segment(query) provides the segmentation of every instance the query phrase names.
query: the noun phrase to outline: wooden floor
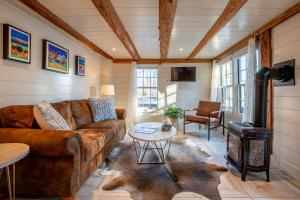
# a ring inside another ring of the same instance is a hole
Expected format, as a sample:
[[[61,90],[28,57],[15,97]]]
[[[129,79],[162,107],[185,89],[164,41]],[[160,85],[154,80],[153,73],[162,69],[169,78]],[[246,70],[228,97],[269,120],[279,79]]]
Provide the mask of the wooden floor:
[[[211,162],[221,164],[228,167],[229,171],[220,177],[221,182],[218,188],[222,199],[228,200],[232,199],[237,200],[271,200],[300,199],[300,180],[294,180],[276,168],[272,167],[271,172],[271,180],[268,184],[264,179],[265,177],[265,173],[261,173],[251,174],[247,176],[247,181],[243,183],[240,179],[239,174],[235,169],[230,166],[227,166],[224,157],[223,159],[226,149],[224,139],[219,133],[214,132],[211,141],[207,142],[206,131],[201,129],[200,133],[195,127],[190,130],[198,133],[202,143],[201,149],[212,155],[210,159]],[[104,191],[101,189],[103,184],[116,175],[113,171],[106,172],[103,168],[96,171],[81,188],[76,197],[79,200],[131,200],[130,195],[127,191],[123,190],[108,191]],[[189,192],[182,192],[173,197],[173,200],[197,200],[208,199],[198,194]],[[127,136],[123,142],[131,142]],[[104,175],[100,175],[101,172]]]

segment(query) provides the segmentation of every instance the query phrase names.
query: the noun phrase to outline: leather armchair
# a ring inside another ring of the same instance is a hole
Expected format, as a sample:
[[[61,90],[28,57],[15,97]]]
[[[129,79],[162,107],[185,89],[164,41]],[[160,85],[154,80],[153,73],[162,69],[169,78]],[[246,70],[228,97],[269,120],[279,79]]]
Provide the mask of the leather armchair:
[[[198,105],[198,108],[184,110],[184,118],[183,131],[185,135],[185,127],[187,124],[194,123],[198,123],[200,128],[201,123],[208,126],[208,140],[210,140],[210,130],[219,127],[223,127],[223,136],[224,134],[224,111],[222,110],[222,106],[220,102],[200,101]],[[187,115],[186,112],[190,112],[192,111],[196,111],[196,114],[192,115]]]

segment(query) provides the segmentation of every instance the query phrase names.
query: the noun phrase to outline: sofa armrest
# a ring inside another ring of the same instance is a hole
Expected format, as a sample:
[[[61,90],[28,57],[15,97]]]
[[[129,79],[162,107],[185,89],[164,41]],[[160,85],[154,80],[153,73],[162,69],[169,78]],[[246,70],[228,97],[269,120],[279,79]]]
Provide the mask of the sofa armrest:
[[[122,109],[118,108],[116,109],[115,109],[117,116],[118,119],[122,119],[125,120],[127,113],[125,109]]]
[[[0,143],[24,143],[30,146],[30,153],[34,155],[47,156],[68,156],[73,155],[76,153],[82,153],[82,140],[78,133],[74,131],[50,130],[34,129],[12,128],[0,128]]]

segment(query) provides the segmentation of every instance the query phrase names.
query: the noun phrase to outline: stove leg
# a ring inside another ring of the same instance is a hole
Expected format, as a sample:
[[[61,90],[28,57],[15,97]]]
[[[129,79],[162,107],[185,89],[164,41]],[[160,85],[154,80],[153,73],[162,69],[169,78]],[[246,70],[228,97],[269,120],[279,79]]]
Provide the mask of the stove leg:
[[[269,169],[267,169],[266,172],[267,182],[271,181],[270,180]]]
[[[244,181],[246,180],[247,169],[246,171],[245,168],[242,172],[241,176],[241,180]]]

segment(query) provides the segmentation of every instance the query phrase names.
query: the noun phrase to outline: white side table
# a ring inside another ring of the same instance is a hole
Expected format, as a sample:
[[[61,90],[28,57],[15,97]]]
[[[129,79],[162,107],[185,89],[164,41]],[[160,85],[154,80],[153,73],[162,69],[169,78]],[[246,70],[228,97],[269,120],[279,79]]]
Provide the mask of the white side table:
[[[28,145],[19,143],[4,143],[0,144],[0,178],[5,167],[6,169],[7,179],[9,198],[11,200],[15,200],[15,163],[23,158],[28,155],[30,149]],[[11,179],[9,167],[11,164],[13,168],[12,182],[13,188],[13,192],[12,190],[11,183]]]

